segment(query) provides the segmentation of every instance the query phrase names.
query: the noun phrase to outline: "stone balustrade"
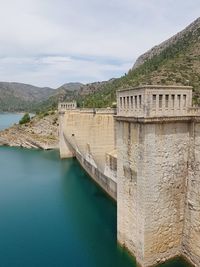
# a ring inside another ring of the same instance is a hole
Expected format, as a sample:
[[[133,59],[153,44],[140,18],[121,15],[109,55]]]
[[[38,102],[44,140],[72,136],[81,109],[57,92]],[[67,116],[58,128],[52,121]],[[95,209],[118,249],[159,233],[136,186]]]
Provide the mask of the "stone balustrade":
[[[58,108],[59,111],[72,110],[76,109],[77,108],[77,104],[76,101],[71,101],[73,102],[63,102],[59,103]]]
[[[192,87],[187,86],[146,86],[135,88],[130,88],[117,91],[117,116],[134,117],[154,117],[177,116],[186,116],[192,113],[188,111],[192,106]]]
[[[83,113],[102,114],[111,114],[116,115],[117,111],[116,108],[77,108],[77,105],[75,101],[73,102],[71,102],[59,103],[58,109],[60,113],[67,111],[73,111],[77,110],[75,111]]]
[[[192,107],[188,109],[188,113],[192,116],[200,116],[200,107]]]

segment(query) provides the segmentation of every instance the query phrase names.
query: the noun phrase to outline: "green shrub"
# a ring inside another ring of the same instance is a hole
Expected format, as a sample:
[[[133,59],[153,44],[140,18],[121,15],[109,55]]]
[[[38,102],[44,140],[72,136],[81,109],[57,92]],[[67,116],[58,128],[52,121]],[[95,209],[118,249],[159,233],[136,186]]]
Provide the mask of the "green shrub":
[[[19,124],[24,124],[30,122],[30,117],[29,113],[25,113],[24,115],[19,122]]]
[[[45,117],[49,115],[49,113],[48,112],[44,112],[43,115],[43,117]]]

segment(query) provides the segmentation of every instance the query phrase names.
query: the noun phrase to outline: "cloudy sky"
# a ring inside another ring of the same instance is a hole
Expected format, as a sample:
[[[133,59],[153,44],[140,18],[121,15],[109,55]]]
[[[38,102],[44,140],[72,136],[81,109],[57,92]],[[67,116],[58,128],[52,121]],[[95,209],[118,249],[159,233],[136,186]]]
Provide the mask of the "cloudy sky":
[[[14,81],[28,83],[40,86],[49,86],[55,88],[66,82],[88,82],[106,80],[113,77],[119,77],[129,70],[138,56],[157,44],[181,30],[200,15],[200,0],[101,0],[0,0],[0,81]]]

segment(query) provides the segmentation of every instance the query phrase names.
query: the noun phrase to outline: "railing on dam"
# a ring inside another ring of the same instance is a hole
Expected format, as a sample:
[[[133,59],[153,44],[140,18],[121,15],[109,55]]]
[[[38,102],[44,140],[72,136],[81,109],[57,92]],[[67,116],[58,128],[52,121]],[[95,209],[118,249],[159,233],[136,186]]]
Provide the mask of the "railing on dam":
[[[77,104],[76,101],[72,101],[70,102],[60,102],[58,105],[58,110],[60,111],[73,110],[77,108]]]
[[[200,107],[193,107],[189,109],[188,112],[191,116],[200,116]]]
[[[117,109],[115,108],[72,108],[68,108],[68,105],[63,103],[60,103],[58,108],[59,112],[63,112],[68,111],[84,113],[97,114],[111,114],[116,115],[117,113]]]
[[[76,109],[80,111],[78,112],[85,113],[89,113],[104,114],[115,114],[117,113],[117,109],[115,108],[83,108],[79,109]]]

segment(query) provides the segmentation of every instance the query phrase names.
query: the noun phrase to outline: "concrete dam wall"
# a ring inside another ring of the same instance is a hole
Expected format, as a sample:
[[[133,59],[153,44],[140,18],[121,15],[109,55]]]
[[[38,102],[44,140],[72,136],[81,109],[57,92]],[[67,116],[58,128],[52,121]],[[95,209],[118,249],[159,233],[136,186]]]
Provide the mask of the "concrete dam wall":
[[[111,196],[117,200],[117,234],[118,242],[129,250],[136,258],[139,265],[143,267],[151,267],[177,256],[183,256],[196,267],[200,267],[200,108],[192,107],[192,87],[158,86],[144,86],[139,88],[122,90],[117,93],[117,115],[113,109],[79,110],[75,108],[65,109],[64,104],[60,104],[60,153],[62,158],[76,156],[83,167],[96,182]]]
[[[60,108],[60,127],[59,131],[60,137],[60,152],[61,158],[66,158],[75,156],[83,167],[89,174],[112,198],[117,199],[117,180],[116,182],[117,169],[115,127],[115,122],[114,118],[115,110],[111,109],[81,109],[83,110],[73,109],[64,111]]]

